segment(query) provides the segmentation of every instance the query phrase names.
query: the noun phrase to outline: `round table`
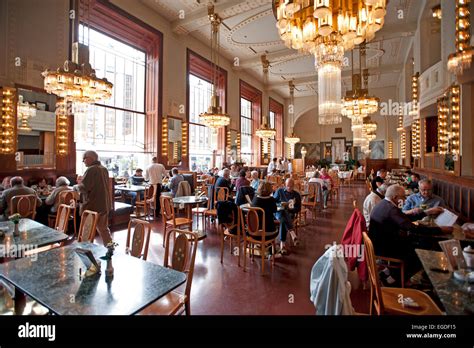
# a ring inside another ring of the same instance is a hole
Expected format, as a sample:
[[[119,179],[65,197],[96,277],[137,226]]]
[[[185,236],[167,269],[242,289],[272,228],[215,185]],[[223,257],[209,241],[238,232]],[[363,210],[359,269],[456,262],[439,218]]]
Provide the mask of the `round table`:
[[[252,207],[250,203],[246,203],[241,205],[240,204],[240,208],[244,211],[247,211]],[[277,212],[283,211],[285,209],[281,204],[277,204]]]
[[[208,198],[204,196],[180,196],[182,197],[177,197],[173,198],[173,203],[176,204],[181,204],[186,205],[187,215],[189,219],[192,219],[191,209],[189,209],[190,206],[195,204],[198,206],[202,203],[203,203],[207,202]],[[198,234],[198,241],[207,237],[206,232],[203,230],[199,230],[199,217],[197,220],[197,231],[193,231]]]

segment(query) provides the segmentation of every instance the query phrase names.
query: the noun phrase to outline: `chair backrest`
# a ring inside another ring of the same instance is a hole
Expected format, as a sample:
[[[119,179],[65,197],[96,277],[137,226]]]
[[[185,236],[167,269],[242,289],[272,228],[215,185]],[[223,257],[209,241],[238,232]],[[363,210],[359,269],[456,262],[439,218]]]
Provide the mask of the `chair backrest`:
[[[256,207],[249,207],[246,216],[246,220],[244,238],[248,238],[246,237],[249,236],[253,238],[258,237],[264,244],[265,240],[265,233],[266,229],[265,222],[265,212],[262,208]],[[260,226],[260,218],[261,220],[261,229]]]
[[[368,269],[369,273],[369,283],[370,281],[372,303],[370,305],[370,313],[372,313],[372,308],[374,307],[378,315],[384,314],[384,307],[382,294],[381,289],[380,281],[377,270],[375,253],[372,242],[366,232],[363,232],[364,250]]]
[[[144,196],[145,200],[148,200],[153,199],[154,201],[154,198],[156,190],[155,189],[155,185],[150,185],[145,188]]]
[[[55,229],[63,233],[66,233],[67,231],[69,219],[71,212],[71,207],[68,205],[64,204],[60,204],[58,207],[56,217],[55,225]]]
[[[78,235],[78,242],[89,242],[93,243],[95,237],[98,218],[98,213],[89,210],[85,210],[82,214],[81,219]]]
[[[77,203],[79,199],[79,193],[75,191],[71,190],[66,190],[59,193],[59,204],[65,204],[70,206],[73,208],[77,206]]]
[[[150,223],[139,219],[132,219],[129,221],[128,228],[126,246],[126,252],[135,257],[139,258],[143,257],[143,260],[147,260],[151,231],[151,227]],[[133,236],[132,235],[132,225],[134,225]]]
[[[229,196],[229,189],[226,187],[216,187],[214,190],[214,207],[216,203],[216,202],[221,201],[227,200]]]
[[[175,197],[190,196],[191,194],[191,186],[188,181],[184,180],[180,182],[179,182],[177,191]]]
[[[21,215],[22,218],[29,218],[34,219],[36,214],[36,208],[37,196],[33,194],[29,194],[27,195],[23,195],[13,196],[10,201],[10,213],[13,214],[17,213]]]
[[[186,297],[189,299],[193,276],[196,254],[198,243],[198,237],[196,233],[177,229],[172,229],[167,234],[165,238],[165,245],[164,266],[182,272],[187,273],[187,278],[185,292]],[[173,247],[171,251],[170,242],[173,239]]]
[[[166,221],[173,220],[173,224],[175,221],[175,213],[174,209],[173,198],[169,196],[160,195],[160,200],[162,211],[164,222],[165,223]]]

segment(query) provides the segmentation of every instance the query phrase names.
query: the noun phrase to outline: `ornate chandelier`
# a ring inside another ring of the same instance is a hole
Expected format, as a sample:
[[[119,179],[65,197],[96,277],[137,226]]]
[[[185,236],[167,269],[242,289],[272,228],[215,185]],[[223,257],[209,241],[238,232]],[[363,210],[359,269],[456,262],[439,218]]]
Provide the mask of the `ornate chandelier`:
[[[268,114],[263,116],[263,122],[260,128],[256,130],[256,135],[263,140],[264,143],[268,143],[269,138],[270,139],[274,139],[274,138],[276,134],[276,129],[272,128],[268,121]],[[268,84],[268,74],[269,62],[266,58],[266,55],[262,55],[261,58],[263,68],[264,86],[266,88]]]
[[[462,74],[463,70],[470,67],[474,53],[474,47],[471,46],[470,41],[470,13],[469,8],[470,4],[470,0],[456,0],[456,52],[449,55],[447,66],[449,71],[454,74]]]
[[[107,100],[111,97],[112,93],[113,84],[109,82],[106,78],[101,79],[96,77],[95,71],[88,62],[79,64],[79,42],[73,43],[73,61],[66,60],[64,65],[55,71],[46,70],[41,74],[44,78],[44,87],[47,93],[54,94],[61,98],[74,103],[79,103],[90,104],[102,102]]]
[[[363,118],[361,117],[357,117],[352,119],[351,129],[353,133],[353,145],[361,147],[362,146],[364,141],[363,130]]]
[[[369,117],[363,122],[363,127],[365,135],[365,137],[369,142],[375,140],[376,138],[377,123],[371,120],[369,115]]]
[[[294,154],[295,144],[299,143],[300,142],[300,138],[295,135],[294,132],[294,92],[295,86],[292,80],[289,83],[290,95],[289,116],[291,124],[291,132],[290,136],[286,136],[285,138],[285,142],[290,145],[290,158],[294,158]]]
[[[368,42],[375,37],[375,33],[383,27],[386,10],[386,0],[353,0],[349,1],[333,0],[273,0],[273,8],[280,36],[287,47],[315,55],[315,65],[318,71],[319,124],[336,124],[341,122],[341,74],[344,52],[363,42]]]
[[[214,12],[214,6],[210,5],[208,9],[208,15],[211,25],[211,53],[212,75],[212,92],[210,105],[207,111],[199,115],[200,121],[201,123],[215,131],[230,124],[230,118],[222,109],[219,102],[219,98],[217,94],[219,71],[219,26],[221,22],[221,18]]]
[[[18,99],[17,112],[19,121],[18,130],[20,130],[30,132],[32,129],[30,125],[29,124],[29,118],[32,117],[36,116],[36,107],[32,104],[28,103],[27,101],[23,101],[23,96],[19,94]]]

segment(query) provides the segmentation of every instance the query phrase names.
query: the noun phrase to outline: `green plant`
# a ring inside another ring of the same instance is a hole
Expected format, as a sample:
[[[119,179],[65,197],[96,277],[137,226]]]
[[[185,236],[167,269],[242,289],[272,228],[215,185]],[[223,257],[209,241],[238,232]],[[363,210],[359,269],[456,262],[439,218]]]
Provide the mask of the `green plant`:
[[[356,160],[352,159],[345,161],[344,163],[346,166],[348,170],[352,170],[356,164]]]
[[[10,216],[9,215],[9,220],[13,222],[14,224],[18,224],[21,218],[21,215],[17,213],[15,214],[14,214]]]
[[[100,257],[100,259],[107,260],[111,260],[116,246],[118,246],[118,243],[112,241],[108,243],[106,247],[108,248],[106,255]]]

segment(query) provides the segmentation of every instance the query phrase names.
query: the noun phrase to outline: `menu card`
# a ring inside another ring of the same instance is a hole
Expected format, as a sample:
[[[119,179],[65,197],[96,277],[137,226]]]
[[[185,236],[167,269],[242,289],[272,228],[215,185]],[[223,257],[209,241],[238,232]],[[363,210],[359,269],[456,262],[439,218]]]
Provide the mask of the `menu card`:
[[[441,248],[445,254],[452,269],[452,270],[465,269],[466,267],[466,263],[463,255],[463,251],[460,244],[460,240],[450,239],[452,240],[440,241],[439,244]]]
[[[101,271],[99,270],[101,269],[100,265],[95,258],[90,250],[80,248],[76,248],[75,251],[77,255],[78,255],[85,266],[87,271],[86,270],[85,276],[89,276]]]
[[[448,226],[450,227],[454,225],[458,218],[458,216],[446,209],[444,209],[443,213],[440,214],[435,220],[436,225],[441,226]]]

